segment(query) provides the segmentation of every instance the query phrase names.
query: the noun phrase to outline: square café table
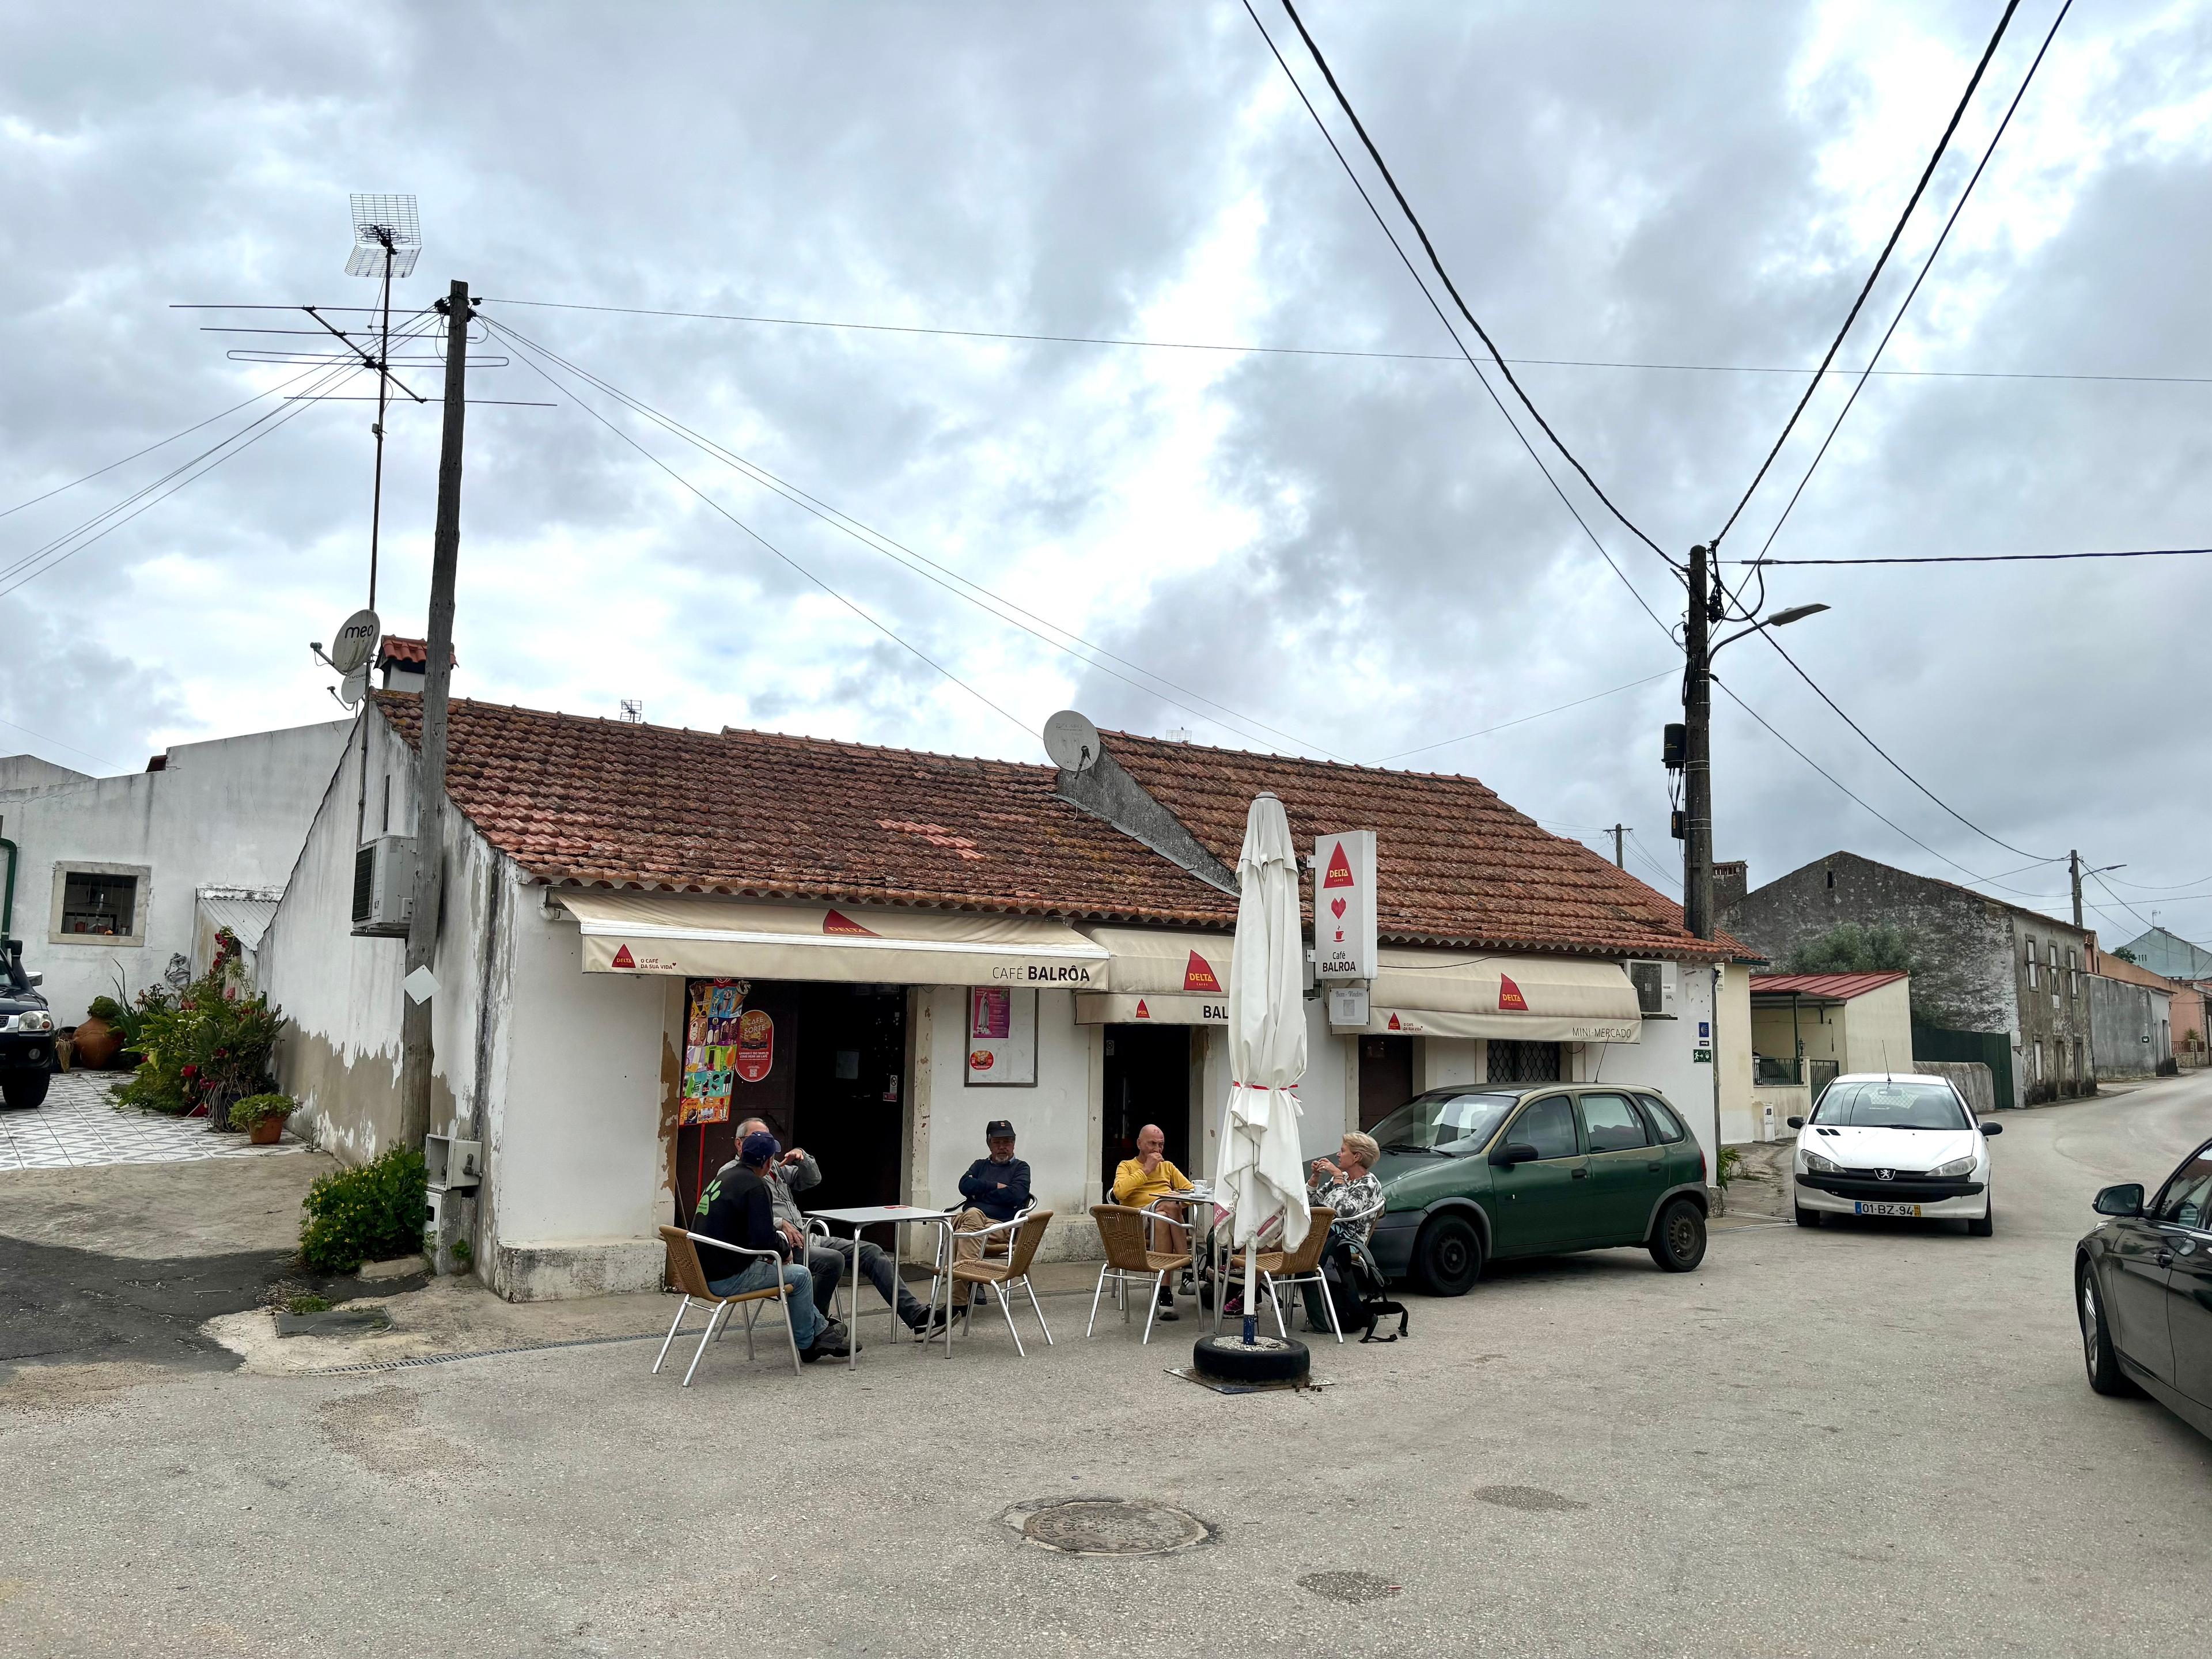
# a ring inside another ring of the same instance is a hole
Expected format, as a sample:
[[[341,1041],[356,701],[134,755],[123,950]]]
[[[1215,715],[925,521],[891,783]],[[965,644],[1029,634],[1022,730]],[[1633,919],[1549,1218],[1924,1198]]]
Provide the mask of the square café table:
[[[890,1252],[894,1299],[887,1310],[896,1331],[899,1328],[895,1298],[900,1282],[899,1229],[906,1225],[931,1224],[950,1231],[955,1217],[944,1210],[907,1205],[886,1205],[807,1211],[808,1218],[849,1226],[854,1243],[850,1261],[851,1284],[848,1329],[851,1340],[848,1369],[857,1366],[861,1279],[859,1249],[861,1230],[869,1224],[889,1224],[893,1226],[893,1245]],[[936,1290],[933,1285],[930,1308],[933,1316],[936,1305]]]

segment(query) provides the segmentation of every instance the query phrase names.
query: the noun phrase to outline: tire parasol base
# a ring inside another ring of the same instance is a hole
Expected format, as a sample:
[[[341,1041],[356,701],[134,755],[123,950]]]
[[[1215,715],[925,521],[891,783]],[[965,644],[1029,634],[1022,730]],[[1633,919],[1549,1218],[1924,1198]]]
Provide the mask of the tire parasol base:
[[[1240,1335],[1211,1334],[1197,1339],[1193,1350],[1193,1367],[1202,1376],[1221,1381],[1243,1383],[1291,1382],[1305,1379],[1310,1370],[1310,1353],[1305,1345],[1294,1340],[1259,1335],[1248,1344]]]

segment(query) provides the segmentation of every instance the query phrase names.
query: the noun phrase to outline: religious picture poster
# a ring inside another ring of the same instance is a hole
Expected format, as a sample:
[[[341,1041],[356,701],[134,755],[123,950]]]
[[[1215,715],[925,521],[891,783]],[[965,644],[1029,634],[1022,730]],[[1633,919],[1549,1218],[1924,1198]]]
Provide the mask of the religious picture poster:
[[[1037,992],[1030,988],[971,988],[965,1082],[969,1087],[1031,1087],[1036,1084]]]
[[[685,1047],[678,1126],[725,1122],[730,1119],[738,1033],[744,1017],[739,988],[726,982],[693,981],[688,988]]]

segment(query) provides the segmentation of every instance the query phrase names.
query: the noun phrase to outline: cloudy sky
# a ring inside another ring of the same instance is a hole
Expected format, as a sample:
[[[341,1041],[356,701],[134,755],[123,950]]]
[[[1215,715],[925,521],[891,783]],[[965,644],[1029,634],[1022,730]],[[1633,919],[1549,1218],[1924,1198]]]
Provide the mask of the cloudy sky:
[[[309,367],[235,362],[228,352],[309,339],[201,332],[203,324],[313,327],[301,313],[185,312],[175,303],[366,305],[374,285],[343,275],[351,191],[417,193],[427,252],[397,301],[411,315],[461,276],[488,302],[469,423],[455,689],[470,696],[713,728],[726,723],[1035,760],[1043,718],[1073,704],[1104,726],[1473,774],[1564,835],[1632,824],[1631,870],[1674,892],[1658,731],[1677,708],[1679,655],[1564,507],[1364,205],[1242,5],[344,6],[11,8],[0,55],[0,510],[69,483],[261,392],[270,396],[0,520],[0,743],[90,771],[129,770],[167,743],[337,715],[307,647],[365,599],[373,404],[281,401]],[[1550,421],[1626,514],[1677,555],[1720,527],[1804,387],[1938,137],[2001,9],[1998,3],[1371,5],[1313,0],[1304,15],[1465,295]],[[2212,9],[2109,3],[2075,9],[1881,362],[1848,419],[1771,551],[1799,558],[2189,546],[2211,540]],[[1895,773],[1756,639],[1719,659],[1727,687],[1895,827],[1855,803],[1720,695],[1715,739],[1719,853],[1750,859],[1755,883],[1840,847],[2063,909],[2064,853],[2125,865],[2094,924],[2116,943],[2148,916],[2212,937],[2212,755],[2202,733],[2212,559],[1774,571],[1768,605],[1830,604],[1784,640],[1813,678],[1978,835]],[[2027,0],[1839,362],[1862,366],[1909,288],[2057,11]],[[410,405],[390,418],[380,612],[395,633],[422,627],[439,411]],[[1756,555],[1850,387],[1831,380],[1723,550]],[[1531,435],[1623,574],[1671,626],[1680,586]],[[1388,202],[1281,9],[1258,11],[1370,188]],[[163,477],[235,432],[235,457],[168,496]],[[708,453],[544,352],[721,447]],[[1273,351],[1027,341],[974,335],[1085,336]]]

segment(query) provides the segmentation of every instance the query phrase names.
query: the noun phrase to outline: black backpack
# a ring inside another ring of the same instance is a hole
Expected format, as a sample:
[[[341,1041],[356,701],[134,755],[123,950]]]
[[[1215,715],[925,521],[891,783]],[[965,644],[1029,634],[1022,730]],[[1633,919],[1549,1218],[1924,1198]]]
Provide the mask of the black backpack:
[[[1362,1330],[1361,1342],[1391,1342],[1409,1334],[1409,1312],[1402,1304],[1388,1297],[1389,1284],[1365,1244],[1333,1241],[1326,1253],[1322,1267],[1328,1293],[1332,1300],[1340,1328]],[[1387,1336],[1376,1335],[1376,1325],[1394,1313],[1400,1322],[1396,1334]]]

